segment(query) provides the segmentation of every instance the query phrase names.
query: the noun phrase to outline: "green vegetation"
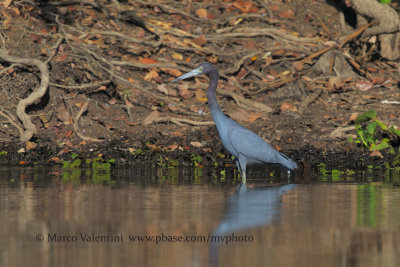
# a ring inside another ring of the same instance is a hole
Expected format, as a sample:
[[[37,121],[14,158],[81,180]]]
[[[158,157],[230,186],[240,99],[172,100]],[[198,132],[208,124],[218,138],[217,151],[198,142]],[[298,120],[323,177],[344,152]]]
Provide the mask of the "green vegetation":
[[[394,128],[394,126],[388,126],[384,123],[377,119],[377,114],[375,110],[370,110],[358,116],[355,121],[355,125],[357,138],[354,141],[351,137],[347,140],[350,142],[354,142],[358,144],[361,144],[367,148],[371,151],[380,151],[385,149],[389,149],[389,152],[393,154],[396,153],[395,148],[391,144],[396,140],[400,138],[400,130]],[[396,155],[396,160],[394,166],[399,165],[400,161],[400,156]],[[379,131],[383,133],[379,136]],[[378,137],[383,136],[383,139]]]
[[[93,159],[86,159],[83,161],[80,159],[78,154],[74,153],[71,156],[72,162],[68,161],[62,161],[64,171],[63,174],[63,180],[75,184],[80,184],[83,176],[90,177],[91,181],[95,184],[101,184],[105,183],[108,184],[112,184],[113,182],[111,179],[111,164],[115,163],[115,159],[104,160],[101,156]],[[85,167],[87,169],[81,169],[81,167]],[[84,176],[82,172],[84,172]]]
[[[380,0],[380,3],[383,4],[390,4],[391,2],[391,0]]]
[[[192,154],[191,156],[191,160],[193,163],[195,167],[199,167],[201,162],[203,161],[202,157],[200,155],[196,154]]]

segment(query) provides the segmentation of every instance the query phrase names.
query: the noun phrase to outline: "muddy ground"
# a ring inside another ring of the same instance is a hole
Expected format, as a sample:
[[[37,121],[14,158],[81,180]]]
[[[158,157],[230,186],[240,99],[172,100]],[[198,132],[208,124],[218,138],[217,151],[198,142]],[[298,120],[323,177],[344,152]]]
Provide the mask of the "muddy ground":
[[[174,83],[169,83],[175,78],[205,61],[212,62],[220,70],[221,76],[217,93],[218,101],[224,112],[268,141],[271,145],[295,160],[308,166],[320,163],[347,168],[364,168],[369,164],[380,165],[396,156],[387,149],[374,154],[362,145],[346,141],[351,137],[356,140],[355,117],[369,110],[376,110],[379,119],[387,125],[399,127],[400,76],[398,60],[388,60],[381,57],[379,42],[372,37],[363,37],[363,25],[371,21],[354,22],[353,12],[344,19],[342,9],[328,1],[196,1],[187,3],[166,1],[154,4],[133,1],[98,1],[94,3],[81,1],[61,1],[50,4],[45,1],[13,1],[7,6],[1,6],[2,26],[2,49],[14,58],[1,58],[0,126],[0,162],[4,164],[60,164],[75,152],[82,158],[114,159],[117,166],[176,159],[186,164],[194,164],[193,155],[201,154],[204,166],[214,161],[232,163],[222,145],[208,108],[206,94],[209,79],[202,77]],[[32,63],[21,63],[18,58],[39,59],[48,67],[48,85],[42,70]],[[35,100],[18,114],[17,109],[23,99],[33,96]],[[400,142],[396,136],[389,136],[393,148],[398,151]],[[34,125],[32,135],[27,134],[29,126],[23,119],[24,114]],[[384,131],[377,131],[376,138],[388,137]],[[41,86],[45,86],[44,96],[37,95]],[[400,6],[392,2],[392,7],[399,12]]]

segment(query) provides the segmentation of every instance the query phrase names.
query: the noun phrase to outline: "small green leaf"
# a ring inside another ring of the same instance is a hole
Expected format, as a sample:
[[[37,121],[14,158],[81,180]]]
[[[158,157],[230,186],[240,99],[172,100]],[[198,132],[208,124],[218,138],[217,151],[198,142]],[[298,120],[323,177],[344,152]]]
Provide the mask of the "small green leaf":
[[[63,161],[63,168],[69,168],[70,166],[70,162],[66,161]]]
[[[107,161],[110,163],[115,163],[116,160],[115,159],[111,159]]]
[[[74,159],[79,156],[78,155],[77,153],[76,153],[72,153],[71,158]]]
[[[382,130],[388,130],[388,126],[382,122],[378,120],[376,120],[376,123],[380,126]]]
[[[377,125],[377,124],[374,120],[374,122],[369,123],[367,127],[367,130],[368,134],[373,135],[375,132]]]
[[[375,144],[371,144],[370,150],[372,151],[376,150],[380,151],[378,150],[382,150],[388,148],[390,146],[387,142],[383,142],[377,145]]]
[[[389,129],[391,132],[399,136],[400,136],[400,130],[395,129],[394,126],[391,126]]]
[[[356,124],[360,124],[360,123],[375,119],[377,114],[375,110],[370,110],[358,116],[355,121]]]
[[[226,155],[222,153],[218,153],[218,157],[221,157],[219,158],[223,159],[227,156]]]
[[[391,0],[380,0],[380,3],[383,4],[390,4],[391,2]]]
[[[79,167],[81,164],[81,160],[79,159],[75,159],[73,163],[74,167]]]

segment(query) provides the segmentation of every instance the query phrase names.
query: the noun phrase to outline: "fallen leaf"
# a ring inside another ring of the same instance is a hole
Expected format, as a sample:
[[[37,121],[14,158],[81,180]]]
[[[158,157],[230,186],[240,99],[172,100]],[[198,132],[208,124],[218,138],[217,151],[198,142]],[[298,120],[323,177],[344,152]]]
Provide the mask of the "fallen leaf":
[[[200,142],[196,141],[192,141],[190,144],[194,147],[198,148],[202,147],[202,144]]]
[[[29,163],[25,161],[21,161],[20,160],[19,165],[23,165]]]
[[[382,76],[377,76],[379,77],[375,77],[370,81],[374,84],[383,83],[385,80],[386,79]]]
[[[171,75],[171,76],[178,77],[182,75],[182,72],[180,70],[171,68],[161,68],[162,71]]]
[[[200,98],[204,98],[206,97],[206,93],[202,90],[201,89],[197,89],[195,93],[197,99]]]
[[[198,9],[194,12],[196,13],[198,17],[206,19],[207,17],[207,10],[202,8]]]
[[[240,10],[245,13],[253,13],[258,11],[258,8],[254,6],[252,2],[247,2],[239,0],[238,0],[233,3],[233,5],[234,7]]]
[[[350,117],[349,120],[350,121],[356,121],[354,120],[358,117],[359,113],[355,112],[353,112]]]
[[[28,140],[25,144],[26,146],[26,150],[28,150],[36,148],[37,144],[33,142],[29,141]]]
[[[173,151],[177,149],[178,147],[178,145],[176,144],[172,144],[174,145],[170,145],[164,148],[167,150]]]
[[[179,91],[179,95],[183,98],[186,99],[190,97],[190,91],[186,88],[182,88],[178,87]]]
[[[151,144],[146,144],[146,146],[153,150],[161,150],[161,145]]]
[[[169,110],[174,111],[180,110],[178,109],[180,108],[176,105],[172,103],[168,103],[168,106]]]
[[[275,11],[279,11],[280,9],[281,8],[277,5],[273,5],[275,6],[270,6],[270,10]]]
[[[287,111],[297,111],[297,108],[294,106],[288,103],[284,102],[282,103],[280,108],[282,112]]]
[[[376,150],[370,153],[371,158],[372,157],[375,157],[384,158],[383,155],[378,151]]]
[[[328,81],[328,87],[331,89],[339,89],[343,88],[344,84],[345,85],[343,81],[343,78],[339,77],[340,76],[336,76],[334,77],[330,77]]]
[[[262,116],[262,113],[258,112],[259,113],[251,113],[248,118],[247,120],[248,122],[252,122],[256,120]]]
[[[82,108],[85,104],[85,102],[79,102],[74,104],[76,105],[75,106],[79,107],[77,108]]]
[[[294,68],[298,71],[300,71],[304,68],[304,64],[300,61],[301,62],[297,62],[293,63]]]
[[[117,103],[117,99],[113,98],[111,99],[107,102],[111,105],[113,105]]]
[[[360,91],[366,91],[370,90],[373,86],[373,85],[370,81],[366,80],[360,80],[355,83],[356,88]]]
[[[183,60],[183,55],[175,52],[172,54],[172,58],[176,59],[177,60]]]
[[[142,58],[140,61],[144,64],[153,64],[157,63],[157,61],[151,58]]]
[[[294,14],[293,10],[289,9],[288,11],[283,11],[278,14],[279,16],[279,17],[287,19],[295,19],[295,12]]]
[[[167,87],[166,84],[159,84],[157,87],[158,90],[166,95],[176,97],[178,97],[178,95],[175,89]]]
[[[61,62],[66,60],[67,58],[67,54],[65,53],[58,53],[56,57],[54,57],[54,61]]]
[[[86,26],[92,25],[93,23],[93,17],[91,16],[89,16],[81,20],[81,23]]]
[[[53,157],[48,160],[48,161],[61,162],[62,160],[58,157]]]
[[[267,74],[266,73],[265,78],[269,81],[274,81],[276,79],[273,75]]]
[[[172,135],[180,137],[183,137],[184,136],[183,132],[179,131],[176,131],[172,132]]]
[[[348,77],[343,79],[344,82],[349,82],[354,78],[351,76]]]
[[[147,125],[153,123],[154,121],[155,120],[160,117],[160,112],[156,111],[154,111],[148,115],[143,121],[143,124]]]
[[[201,46],[205,45],[207,42],[206,37],[205,39],[205,35],[200,35],[199,37],[193,40],[193,41],[196,45]]]
[[[154,70],[151,70],[145,75],[144,80],[148,81],[154,79],[158,78],[159,76],[158,72]]]

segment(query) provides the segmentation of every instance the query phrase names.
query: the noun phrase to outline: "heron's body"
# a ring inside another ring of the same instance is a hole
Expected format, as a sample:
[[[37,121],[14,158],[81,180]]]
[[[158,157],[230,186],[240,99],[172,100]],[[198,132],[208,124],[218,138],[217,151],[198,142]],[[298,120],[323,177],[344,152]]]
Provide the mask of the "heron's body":
[[[295,169],[297,167],[296,163],[281,153],[274,149],[258,135],[239,124],[225,115],[220,108],[217,102],[215,94],[219,77],[218,71],[216,69],[211,63],[204,63],[192,71],[176,79],[175,81],[181,80],[190,77],[201,74],[208,74],[210,78],[210,84],[208,88],[207,95],[208,102],[210,106],[211,113],[224,146],[236,159],[236,163],[244,182],[246,178],[246,166],[249,164],[275,163],[280,164],[291,170]]]

